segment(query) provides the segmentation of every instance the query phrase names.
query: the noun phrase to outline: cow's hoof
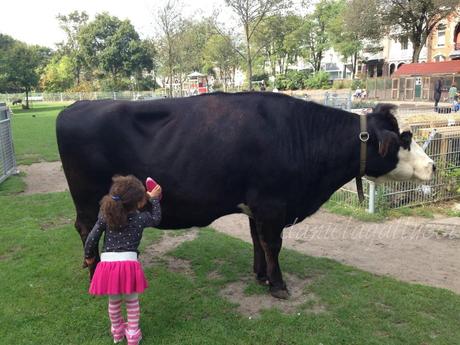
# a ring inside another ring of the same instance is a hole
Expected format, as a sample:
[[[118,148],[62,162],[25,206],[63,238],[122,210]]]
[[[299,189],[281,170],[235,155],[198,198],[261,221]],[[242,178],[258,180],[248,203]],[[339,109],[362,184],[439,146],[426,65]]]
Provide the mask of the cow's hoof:
[[[287,289],[282,289],[278,288],[278,289],[272,287],[270,290],[271,295],[276,298],[280,299],[284,299],[285,300],[289,298],[290,296],[290,295]]]

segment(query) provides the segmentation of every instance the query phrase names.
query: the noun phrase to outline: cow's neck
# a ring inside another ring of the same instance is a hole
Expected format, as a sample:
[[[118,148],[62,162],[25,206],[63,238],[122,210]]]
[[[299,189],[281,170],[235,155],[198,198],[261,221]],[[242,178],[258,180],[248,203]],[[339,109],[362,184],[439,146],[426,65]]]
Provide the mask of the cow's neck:
[[[308,151],[303,170],[302,188],[305,196],[305,205],[312,201],[306,200],[314,193],[317,200],[313,208],[319,208],[335,191],[354,178],[359,173],[360,159],[360,142],[358,137],[360,130],[359,115],[329,113],[316,119],[311,120],[310,124],[319,129],[313,133],[312,138],[306,138],[305,146],[310,140],[314,140],[312,145],[318,148],[316,152]],[[344,119],[339,117],[344,115]]]

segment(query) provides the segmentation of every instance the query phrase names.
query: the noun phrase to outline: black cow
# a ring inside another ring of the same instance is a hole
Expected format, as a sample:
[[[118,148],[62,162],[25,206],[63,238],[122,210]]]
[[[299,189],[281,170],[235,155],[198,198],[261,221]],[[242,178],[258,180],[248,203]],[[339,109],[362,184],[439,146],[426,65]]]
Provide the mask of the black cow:
[[[164,195],[162,201],[163,216],[160,228],[171,229],[206,226],[216,219],[227,214],[244,212],[248,214],[254,247],[254,271],[259,281],[264,282],[268,279],[272,295],[285,299],[288,295],[278,262],[278,257],[282,244],[281,232],[283,228],[312,214],[339,188],[360,173],[360,123],[358,115],[279,94],[250,92],[234,94],[219,93],[185,98],[135,102],[106,100],[77,102],[62,112],[57,119],[57,137],[62,164],[77,211],[76,228],[84,242],[97,217],[99,201],[108,190],[114,174],[134,174],[142,180],[151,175],[163,186]],[[368,117],[368,131],[370,135],[367,151],[366,175],[380,179],[390,178],[402,180],[416,179],[426,180],[431,178],[434,167],[433,162],[413,141],[409,132],[400,133],[391,106],[383,105],[377,107]]]

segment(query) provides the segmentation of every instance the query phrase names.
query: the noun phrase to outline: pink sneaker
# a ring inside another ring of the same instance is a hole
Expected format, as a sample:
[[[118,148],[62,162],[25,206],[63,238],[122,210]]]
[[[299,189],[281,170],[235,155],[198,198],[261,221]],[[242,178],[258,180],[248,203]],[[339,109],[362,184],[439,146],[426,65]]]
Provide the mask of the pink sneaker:
[[[111,332],[113,337],[114,343],[119,343],[123,341],[125,337],[126,324],[124,323],[123,323],[117,328],[111,327]]]
[[[138,328],[136,331],[128,330],[126,327],[125,334],[127,341],[127,345],[138,345],[142,338],[142,333],[140,329]]]

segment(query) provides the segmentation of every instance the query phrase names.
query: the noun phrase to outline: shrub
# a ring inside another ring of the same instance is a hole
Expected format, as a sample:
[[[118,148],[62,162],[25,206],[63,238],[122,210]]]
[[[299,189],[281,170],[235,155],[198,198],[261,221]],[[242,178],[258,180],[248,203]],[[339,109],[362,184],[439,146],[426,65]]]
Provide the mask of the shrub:
[[[319,71],[311,75],[306,81],[305,86],[310,89],[326,89],[330,87],[329,79],[329,75],[327,72],[323,71]]]
[[[298,71],[294,71],[290,70],[284,75],[277,75],[274,86],[280,90],[296,90],[301,89],[305,87],[305,81],[308,80],[308,75],[306,72]]]
[[[351,88],[352,80],[348,79],[337,79],[333,81],[333,85],[331,86],[335,89],[338,89]]]
[[[260,74],[258,74],[252,75],[251,80],[252,81],[260,81],[264,80],[265,82],[266,83],[267,83],[269,76],[268,74],[264,73]]]
[[[356,90],[358,87],[362,89],[365,88],[365,81],[358,79],[354,79],[351,83],[351,87],[349,87],[353,90]]]
[[[287,77],[284,75],[278,75],[275,80],[274,87],[278,89],[279,90],[286,90],[287,84]]]

